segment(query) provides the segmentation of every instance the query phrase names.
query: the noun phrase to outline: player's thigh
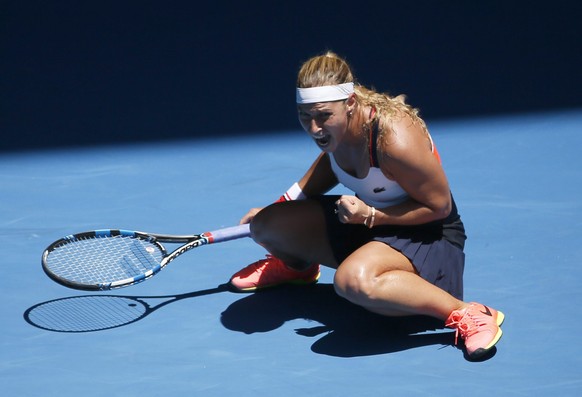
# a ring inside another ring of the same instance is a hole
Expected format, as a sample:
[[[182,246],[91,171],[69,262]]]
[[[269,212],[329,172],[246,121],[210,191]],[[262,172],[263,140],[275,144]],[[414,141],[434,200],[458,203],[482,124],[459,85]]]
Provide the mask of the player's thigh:
[[[298,200],[270,205],[256,215],[251,224],[251,231],[253,239],[260,244],[268,247],[273,247],[289,254],[296,254],[310,261],[336,267],[336,262],[328,239],[325,217],[320,203],[312,200]]]

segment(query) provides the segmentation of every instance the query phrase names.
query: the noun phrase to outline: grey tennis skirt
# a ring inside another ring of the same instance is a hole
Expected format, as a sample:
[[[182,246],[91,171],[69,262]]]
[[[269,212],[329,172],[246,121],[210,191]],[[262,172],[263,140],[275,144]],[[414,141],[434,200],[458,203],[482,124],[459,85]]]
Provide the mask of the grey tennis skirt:
[[[335,203],[340,196],[327,195],[314,198],[321,204],[326,220],[329,241],[336,259],[340,263],[360,247],[371,241],[382,241],[400,252],[410,260],[421,277],[459,299],[463,299],[463,278],[465,255],[463,251],[466,238],[464,227],[453,199],[453,209],[447,219],[416,226],[378,226],[370,229],[363,225],[342,224],[334,212],[336,208]]]

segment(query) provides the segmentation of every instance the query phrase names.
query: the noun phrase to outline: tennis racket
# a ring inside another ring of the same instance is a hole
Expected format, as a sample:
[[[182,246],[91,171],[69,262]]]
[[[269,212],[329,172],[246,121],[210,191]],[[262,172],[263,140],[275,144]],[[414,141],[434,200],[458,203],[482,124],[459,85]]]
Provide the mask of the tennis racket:
[[[92,291],[102,291],[125,287],[142,282],[155,275],[180,255],[196,247],[250,236],[249,224],[245,224],[194,235],[183,236],[154,234],[135,231],[104,229],[69,235],[54,242],[46,248],[42,255],[42,266],[45,273],[53,280],[69,288]],[[183,244],[169,254],[162,242]]]

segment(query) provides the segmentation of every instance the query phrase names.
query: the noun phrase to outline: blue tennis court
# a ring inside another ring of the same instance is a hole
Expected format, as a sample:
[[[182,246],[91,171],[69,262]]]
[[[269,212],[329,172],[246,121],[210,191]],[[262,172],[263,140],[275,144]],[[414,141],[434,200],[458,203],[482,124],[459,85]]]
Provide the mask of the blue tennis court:
[[[582,325],[580,284],[582,256],[579,234],[582,229],[582,133],[582,111],[566,111],[506,116],[428,121],[469,235],[466,249],[465,298],[485,302],[505,312],[504,334],[494,356],[480,362],[469,362],[453,344],[454,334],[427,320],[389,319],[367,313],[334,295],[331,269],[324,269],[320,283],[309,287],[286,287],[254,294],[232,293],[224,286],[233,272],[264,255],[264,251],[247,238],[196,249],[177,259],[157,276],[137,286],[105,293],[80,292],[57,285],[45,276],[40,265],[40,254],[49,243],[67,234],[99,228],[127,228],[161,233],[190,234],[234,225],[249,208],[271,202],[306,170],[319,149],[299,130],[217,139],[195,139],[143,144],[4,153],[0,159],[0,240],[3,256],[0,296],[1,339],[0,344],[0,380],[3,396],[158,396],[162,395],[315,396],[465,396],[578,396],[582,394],[582,348],[575,338]],[[66,310],[72,301],[96,315],[107,316],[109,302],[118,302],[128,310],[148,302],[140,317],[109,324],[108,329],[80,332],[58,332],[41,326],[52,319],[69,331],[81,321]],[[36,317],[35,311],[53,301],[62,303],[63,311],[47,310],[48,319]]]

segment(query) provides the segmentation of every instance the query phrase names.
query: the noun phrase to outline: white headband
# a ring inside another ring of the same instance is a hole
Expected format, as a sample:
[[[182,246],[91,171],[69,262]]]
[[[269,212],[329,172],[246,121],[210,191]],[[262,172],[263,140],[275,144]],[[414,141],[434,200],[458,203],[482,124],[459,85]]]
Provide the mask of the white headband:
[[[346,99],[354,92],[354,82],[336,85],[322,86],[307,88],[296,88],[296,104],[305,104],[334,101]]]

